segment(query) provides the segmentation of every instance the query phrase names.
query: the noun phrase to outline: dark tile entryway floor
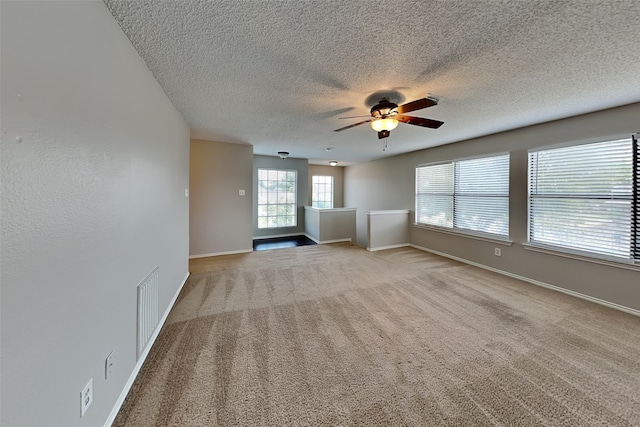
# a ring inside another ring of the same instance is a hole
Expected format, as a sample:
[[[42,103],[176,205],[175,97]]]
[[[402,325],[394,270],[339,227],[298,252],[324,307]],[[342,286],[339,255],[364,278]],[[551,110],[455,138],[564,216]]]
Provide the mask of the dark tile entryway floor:
[[[316,243],[312,240],[305,236],[293,236],[289,237],[284,237],[265,239],[253,240],[253,247],[254,251],[266,250],[283,248],[287,248],[299,246],[310,245],[315,245]]]

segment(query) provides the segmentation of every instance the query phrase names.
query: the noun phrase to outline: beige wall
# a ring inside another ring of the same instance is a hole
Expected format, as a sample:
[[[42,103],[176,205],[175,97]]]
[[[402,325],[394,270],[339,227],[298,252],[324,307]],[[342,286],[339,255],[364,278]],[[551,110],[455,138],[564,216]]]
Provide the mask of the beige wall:
[[[158,266],[159,314],[164,315],[187,276],[189,203],[184,191],[189,185],[189,129],[109,12],[103,2],[1,2],[1,124],[1,279],[1,426],[104,426],[136,368],[136,345],[137,285]],[[92,377],[94,402],[80,419],[80,392]],[[105,379],[105,357],[112,351],[115,361],[110,379]]]
[[[381,160],[345,167],[344,178],[344,201],[347,207],[357,207],[356,223],[357,227],[357,244],[362,247],[367,247],[368,242],[367,229],[367,212],[379,210],[413,209],[413,181],[414,171],[410,156],[396,156]]]
[[[304,234],[304,205],[311,203],[311,174],[334,175],[334,187],[335,207],[342,207],[343,199],[343,167],[309,165],[306,159],[289,158],[284,160],[274,156],[253,155],[252,146],[191,139],[190,196],[190,256],[197,256],[247,251],[251,251],[253,237],[267,237],[276,235],[297,234]],[[257,168],[278,168],[298,170],[298,227],[263,230],[257,229],[256,196]],[[245,196],[238,196],[239,189],[245,189]]]
[[[191,140],[190,173],[190,222],[189,226],[190,244],[190,256],[212,255],[252,250],[252,235],[251,231],[253,190],[253,147],[249,145],[234,144],[199,140]],[[239,196],[239,190],[245,190],[245,196]]]
[[[356,208],[336,208],[330,209],[322,208],[322,209],[309,206],[305,206],[305,234],[317,243],[331,243],[341,241],[355,241],[355,235],[356,231],[355,222]]]
[[[367,249],[372,251],[393,248],[393,247],[406,246],[409,241],[409,210],[387,210],[383,211],[369,211],[367,214],[367,230],[368,238]]]
[[[592,140],[603,140],[640,131],[640,103],[529,127],[380,160],[351,166],[345,168],[345,205],[358,207],[357,238],[359,246],[367,246],[366,211],[388,209],[414,209],[414,171],[416,165],[447,160],[507,152],[511,153],[510,180],[510,238],[514,242],[512,246],[500,246],[503,255],[497,258],[493,252],[497,244],[410,226],[410,243],[534,280],[539,281],[635,309],[640,309],[640,272],[523,249],[527,239],[527,150],[547,145]]]
[[[309,168],[308,197],[307,205],[311,206],[312,200],[311,201],[312,193],[312,176],[316,175],[333,176],[334,180],[334,208],[339,208],[344,207],[343,189],[344,185],[344,167],[338,166],[311,165],[311,164],[307,167]]]

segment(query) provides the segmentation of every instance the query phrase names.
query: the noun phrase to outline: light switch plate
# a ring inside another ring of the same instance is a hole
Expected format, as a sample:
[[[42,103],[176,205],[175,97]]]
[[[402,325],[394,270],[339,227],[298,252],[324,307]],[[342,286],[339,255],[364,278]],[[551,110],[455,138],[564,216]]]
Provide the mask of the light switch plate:
[[[112,352],[106,357],[105,362],[105,379],[109,379],[109,378],[113,373],[113,367],[114,363],[113,352]]]
[[[87,384],[81,392],[81,417],[85,415],[86,412],[92,403],[93,401],[93,390],[92,377]]]

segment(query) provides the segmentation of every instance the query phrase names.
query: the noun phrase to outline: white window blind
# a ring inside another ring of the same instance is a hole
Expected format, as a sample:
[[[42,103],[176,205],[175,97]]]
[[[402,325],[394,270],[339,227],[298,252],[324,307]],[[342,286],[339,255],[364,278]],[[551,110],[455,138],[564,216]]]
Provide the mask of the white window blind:
[[[453,174],[454,168],[452,163],[438,165],[424,166],[416,168],[416,223],[434,225],[445,227],[453,227],[453,203],[454,185]]]
[[[418,224],[432,225],[456,229],[464,232],[481,233],[507,237],[509,233],[509,154],[476,159],[456,161],[444,164],[421,166],[416,168],[416,220]]]
[[[639,140],[640,134],[636,134],[632,136],[632,142],[634,155],[633,162],[634,165],[633,170],[633,184],[634,188],[633,205],[633,219],[632,230],[633,234],[632,239],[632,257],[636,262],[640,262],[640,142]]]
[[[585,252],[606,258],[610,257],[629,260],[638,259],[638,180],[638,144],[630,138],[617,140],[529,152],[529,241],[534,244],[556,247],[562,250]]]
[[[258,169],[258,228],[270,228],[293,227],[297,225],[296,204],[297,170],[280,170]]]
[[[333,208],[333,176],[324,176],[314,175],[312,178],[312,206],[319,208]]]

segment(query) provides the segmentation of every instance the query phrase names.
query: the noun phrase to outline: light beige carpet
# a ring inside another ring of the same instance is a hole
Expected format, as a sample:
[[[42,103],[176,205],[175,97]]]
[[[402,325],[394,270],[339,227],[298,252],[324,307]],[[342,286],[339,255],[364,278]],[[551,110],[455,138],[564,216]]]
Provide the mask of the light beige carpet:
[[[334,426],[349,425],[372,426],[480,426],[484,425],[615,426],[640,425],[640,318],[407,247],[373,253],[348,244],[300,247],[196,260],[191,265],[191,275],[115,422],[114,426]]]

